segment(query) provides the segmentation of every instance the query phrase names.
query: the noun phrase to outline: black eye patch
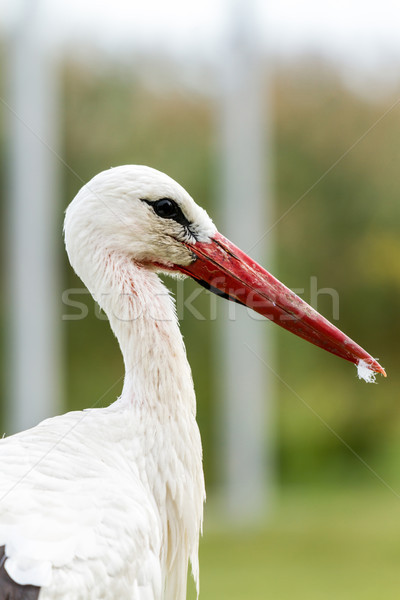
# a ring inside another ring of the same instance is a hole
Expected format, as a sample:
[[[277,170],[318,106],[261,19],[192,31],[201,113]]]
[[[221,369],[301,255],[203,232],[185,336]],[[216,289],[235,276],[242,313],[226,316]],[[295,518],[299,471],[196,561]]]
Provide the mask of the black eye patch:
[[[146,199],[141,200],[146,203],[153,209],[157,216],[166,219],[171,219],[184,226],[189,228],[190,224],[188,220],[184,215],[181,209],[175,201],[171,199],[167,198],[163,198],[155,201],[151,201]]]

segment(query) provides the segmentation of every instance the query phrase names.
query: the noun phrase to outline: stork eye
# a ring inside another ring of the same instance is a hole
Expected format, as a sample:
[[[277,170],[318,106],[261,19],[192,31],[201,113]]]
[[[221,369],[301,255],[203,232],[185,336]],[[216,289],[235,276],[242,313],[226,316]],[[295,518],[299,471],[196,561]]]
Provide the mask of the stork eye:
[[[182,213],[180,209],[176,203],[172,199],[164,198],[159,200],[152,203],[153,210],[159,217],[164,218],[173,219],[177,219]]]
[[[159,217],[167,219],[172,219],[187,228],[190,228],[190,223],[183,213],[181,209],[175,201],[168,198],[163,198],[155,201],[151,201],[146,199],[142,199],[142,201],[148,204],[154,211]]]

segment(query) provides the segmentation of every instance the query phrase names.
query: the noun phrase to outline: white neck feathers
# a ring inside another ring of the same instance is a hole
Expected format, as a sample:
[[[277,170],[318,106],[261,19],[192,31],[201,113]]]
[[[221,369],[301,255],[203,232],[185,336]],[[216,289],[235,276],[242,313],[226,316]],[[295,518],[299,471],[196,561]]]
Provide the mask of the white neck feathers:
[[[109,318],[110,325],[119,342],[125,365],[125,378],[122,398],[127,401],[150,408],[162,407],[170,411],[176,408],[183,409],[182,402],[195,415],[195,398],[191,373],[177,319],[174,303],[167,289],[155,273],[122,256],[110,253],[103,261],[104,269],[102,274],[99,269],[99,284],[91,292]]]

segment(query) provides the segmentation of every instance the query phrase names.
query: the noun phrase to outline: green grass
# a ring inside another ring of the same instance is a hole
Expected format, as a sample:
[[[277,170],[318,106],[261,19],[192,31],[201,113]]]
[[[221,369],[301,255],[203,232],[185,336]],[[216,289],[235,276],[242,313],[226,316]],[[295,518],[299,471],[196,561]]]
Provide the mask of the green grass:
[[[209,515],[200,549],[201,590],[200,599],[207,600],[362,600],[398,600],[400,593],[400,499],[383,487],[377,491],[366,488],[340,491],[286,491],[279,500],[274,515],[269,524],[253,532],[233,532],[218,526],[215,516]],[[190,584],[188,598],[195,599],[195,594]]]

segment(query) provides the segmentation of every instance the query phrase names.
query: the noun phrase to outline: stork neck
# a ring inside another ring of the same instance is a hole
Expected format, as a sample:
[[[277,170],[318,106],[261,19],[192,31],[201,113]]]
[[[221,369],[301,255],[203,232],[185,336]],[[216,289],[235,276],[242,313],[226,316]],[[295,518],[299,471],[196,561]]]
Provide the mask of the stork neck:
[[[177,319],[174,303],[167,289],[156,274],[138,264],[123,257],[113,256],[107,260],[105,283],[106,290],[95,297],[108,316],[111,327],[119,342],[125,365],[125,378],[121,400],[138,405],[161,406],[163,409],[181,407],[183,402],[195,414],[195,398],[191,373]]]

